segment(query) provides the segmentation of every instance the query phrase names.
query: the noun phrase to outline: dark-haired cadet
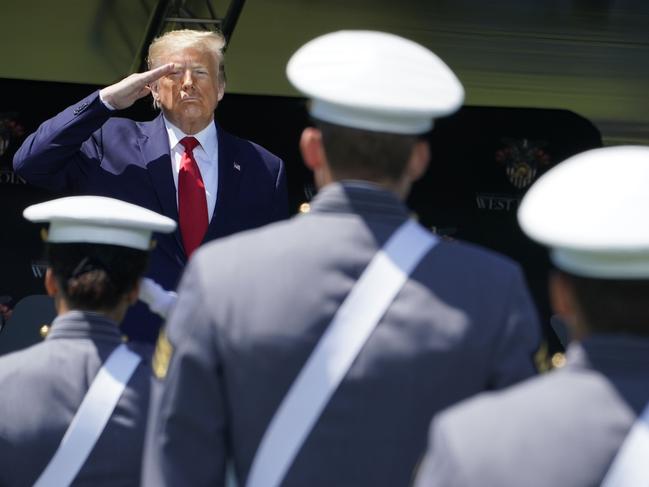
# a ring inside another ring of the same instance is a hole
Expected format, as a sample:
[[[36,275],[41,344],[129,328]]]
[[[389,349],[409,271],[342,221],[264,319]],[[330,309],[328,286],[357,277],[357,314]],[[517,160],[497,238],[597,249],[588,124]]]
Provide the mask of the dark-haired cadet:
[[[557,166],[537,181],[526,195],[519,210],[519,223],[528,236],[551,248],[551,257],[558,270],[551,278],[550,287],[553,305],[572,331],[572,342],[568,348],[566,364],[560,369],[522,383],[502,392],[486,393],[450,409],[435,420],[431,429],[429,451],[418,476],[417,487],[519,486],[626,487],[649,485],[649,288],[649,227],[645,223],[649,210],[649,148],[631,146],[598,149],[579,154]]]
[[[149,394],[150,375],[148,346],[123,344],[119,326],[129,306],[138,299],[139,282],[146,269],[152,232],[172,232],[176,226],[173,220],[146,209],[111,198],[84,196],[59,199],[29,207],[23,212],[27,219],[36,222],[50,222],[47,240],[48,267],[45,278],[46,291],[53,297],[58,314],[44,342],[0,358],[0,486],[47,486],[86,485],[134,486],[139,484],[140,464]]]

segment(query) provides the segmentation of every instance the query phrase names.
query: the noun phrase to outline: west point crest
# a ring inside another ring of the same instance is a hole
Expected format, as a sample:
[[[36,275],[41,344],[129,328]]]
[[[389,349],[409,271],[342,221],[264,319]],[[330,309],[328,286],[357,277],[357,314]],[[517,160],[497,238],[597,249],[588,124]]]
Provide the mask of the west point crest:
[[[535,141],[525,138],[519,139],[503,138],[504,147],[496,151],[495,155],[495,159],[498,164],[504,167],[508,181],[518,190],[525,189],[531,185],[534,180],[538,177],[540,171],[550,165],[550,157],[543,148],[548,144],[544,141]]]
[[[478,209],[486,211],[509,212],[516,211],[524,192],[540,175],[546,169],[552,164],[549,154],[543,149],[548,142],[524,138],[520,139],[508,138],[503,138],[501,147],[494,153],[494,160],[496,164],[503,172],[510,189],[500,188],[500,191],[482,192],[476,193],[476,204]]]

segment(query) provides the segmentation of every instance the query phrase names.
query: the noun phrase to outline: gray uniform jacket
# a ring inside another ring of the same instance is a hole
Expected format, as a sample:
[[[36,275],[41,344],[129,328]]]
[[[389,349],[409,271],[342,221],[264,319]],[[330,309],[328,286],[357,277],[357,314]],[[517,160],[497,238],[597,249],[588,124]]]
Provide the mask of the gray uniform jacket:
[[[0,486],[32,486],[52,457],[89,387],[103,363],[121,342],[120,330],[115,323],[98,314],[73,311],[56,318],[45,341],[26,349],[0,358]],[[144,357],[131,378],[107,425],[72,485],[93,486],[135,486],[139,484],[140,468],[150,384],[150,346],[138,343],[133,351]]]
[[[431,427],[430,448],[418,477],[417,487],[440,486],[527,487],[550,486],[582,487],[599,485],[635,419],[649,400],[649,339],[622,335],[599,335],[569,347],[567,364],[561,369],[523,383],[503,392],[486,393],[440,414]]]
[[[166,379],[154,383],[144,468],[144,485],[223,485],[225,457],[231,456],[241,485],[245,483],[257,446],[276,409],[341,304],[372,257],[392,233],[409,216],[407,208],[392,194],[367,184],[331,184],[318,193],[308,214],[209,244],[197,253],[183,279],[181,294],[165,332],[173,348]],[[503,257],[464,243],[442,241],[425,257],[387,311],[319,419],[287,475],[284,486],[397,486],[407,484],[425,446],[427,426],[434,412],[483,389],[503,387],[534,374],[532,356],[538,345],[540,326],[518,267]]]

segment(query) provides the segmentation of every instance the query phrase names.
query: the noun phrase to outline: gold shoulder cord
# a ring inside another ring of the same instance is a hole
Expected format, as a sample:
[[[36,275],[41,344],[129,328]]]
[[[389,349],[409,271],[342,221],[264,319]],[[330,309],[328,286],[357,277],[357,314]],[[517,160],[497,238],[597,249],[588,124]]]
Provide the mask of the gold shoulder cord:
[[[173,347],[166,335],[164,328],[160,331],[152,361],[152,369],[155,377],[161,380],[165,378],[167,374],[169,363],[173,353]]]

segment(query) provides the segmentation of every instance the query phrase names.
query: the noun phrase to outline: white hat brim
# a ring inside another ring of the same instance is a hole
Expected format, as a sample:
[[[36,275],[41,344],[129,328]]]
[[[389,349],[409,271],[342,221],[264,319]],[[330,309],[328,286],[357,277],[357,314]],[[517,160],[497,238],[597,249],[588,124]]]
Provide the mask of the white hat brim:
[[[143,250],[149,250],[152,232],[168,233],[174,231],[176,227],[175,221],[145,208],[112,198],[97,196],[74,196],[50,201],[30,206],[24,210],[23,214],[26,219],[33,222],[50,222],[47,241],[54,243],[93,243],[123,246]]]
[[[621,146],[596,149],[576,155],[559,164],[545,174],[532,186],[523,199],[518,212],[518,221],[523,231],[531,238],[553,249],[551,254],[553,262],[560,268],[575,274],[589,277],[642,279],[649,278],[649,226],[646,221],[649,210],[649,148],[637,146]]]

